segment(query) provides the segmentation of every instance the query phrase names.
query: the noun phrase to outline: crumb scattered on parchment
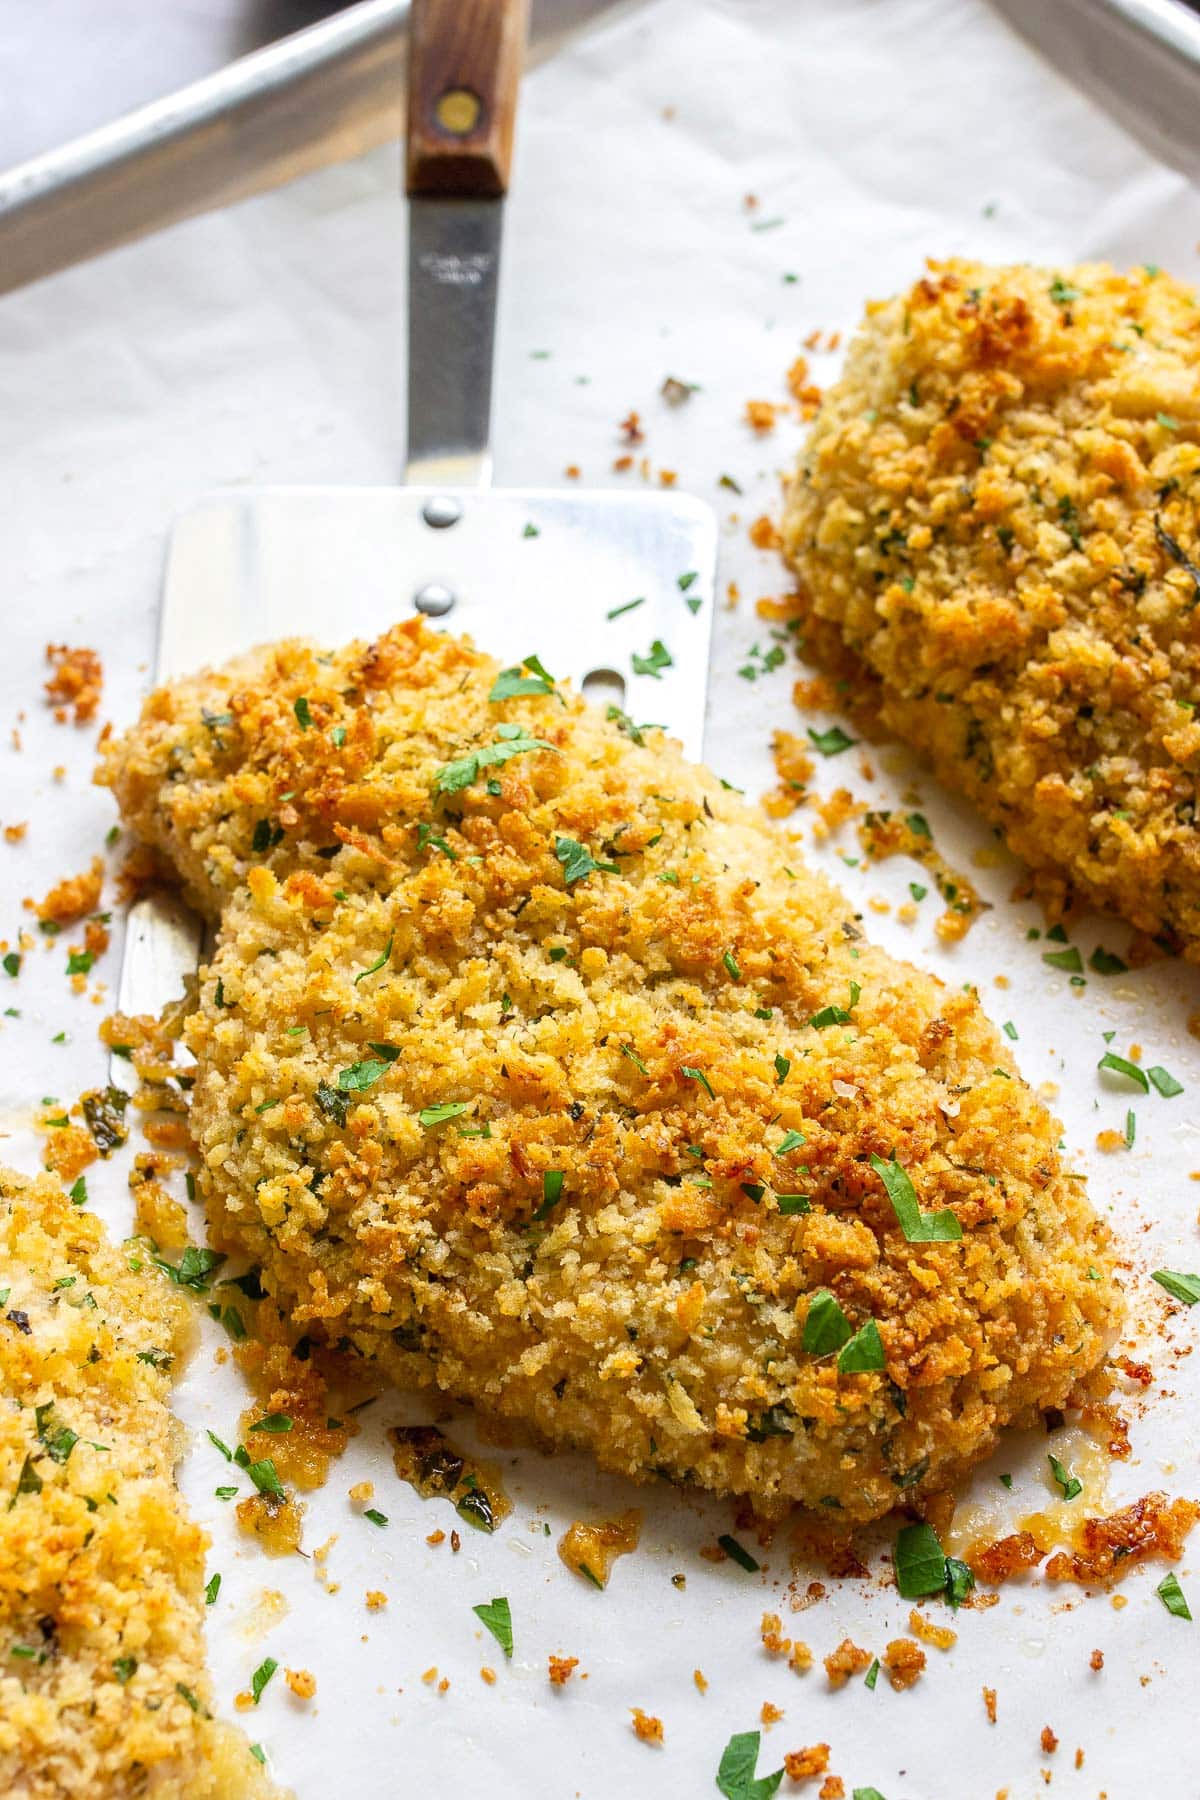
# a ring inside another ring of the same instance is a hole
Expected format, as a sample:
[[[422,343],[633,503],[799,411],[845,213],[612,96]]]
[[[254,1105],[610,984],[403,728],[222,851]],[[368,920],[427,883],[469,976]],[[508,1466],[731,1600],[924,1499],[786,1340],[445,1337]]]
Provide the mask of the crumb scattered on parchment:
[[[982,1687],[982,1693],[986,1716],[990,1724],[995,1725],[997,1718],[997,1693],[995,1689],[986,1686]]]
[[[68,646],[64,644],[47,644],[46,657],[53,671],[44,688],[59,723],[65,723],[72,715],[77,726],[89,723],[95,716],[102,693],[103,669],[99,655],[89,648]]]
[[[921,1676],[926,1666],[927,1660],[925,1653],[918,1644],[907,1638],[901,1638],[889,1642],[882,1660],[891,1686],[895,1691],[902,1691],[914,1685]]]
[[[764,1728],[769,1728],[774,1724],[782,1720],[784,1716],[784,1710],[770,1702],[763,1701],[760,1711],[760,1721]]]
[[[43,925],[49,924],[58,927],[74,923],[97,908],[102,892],[104,868],[102,859],[98,856],[93,858],[89,870],[81,874],[64,878],[54,885],[40,902],[26,901],[26,906],[35,912]]]
[[[762,435],[768,433],[774,429],[777,411],[775,403],[769,401],[752,399],[746,402],[744,418],[747,424],[756,433]]]
[[[707,1679],[699,1668],[693,1670],[693,1681],[698,1691],[702,1694],[707,1692],[709,1684]]]
[[[781,543],[781,537],[776,523],[767,514],[762,514],[754,520],[748,528],[748,535],[751,543],[757,548],[768,551],[778,550]]]
[[[388,1597],[386,1593],[380,1590],[367,1590],[365,1597],[365,1603],[368,1610],[373,1611],[380,1610],[388,1605]]]
[[[298,1698],[306,1701],[314,1697],[317,1690],[316,1677],[307,1669],[296,1670],[288,1669],[284,1672],[288,1689]]]
[[[865,1671],[874,1659],[870,1653],[855,1644],[847,1636],[838,1647],[824,1658],[824,1665],[830,1686],[839,1689],[853,1675]]]
[[[819,1743],[788,1754],[784,1758],[785,1771],[790,1780],[797,1783],[825,1774],[828,1770],[830,1747],[827,1743]]]
[[[1043,1753],[1049,1755],[1054,1754],[1059,1746],[1059,1739],[1050,1726],[1046,1725],[1042,1728],[1040,1736],[1040,1747]]]
[[[561,1687],[570,1681],[579,1661],[578,1657],[564,1657],[551,1653],[548,1658],[548,1678],[552,1686]]]
[[[958,1633],[948,1627],[940,1625],[913,1607],[909,1615],[909,1628],[915,1637],[943,1651],[949,1650],[957,1641]]]
[[[630,1709],[632,1717],[632,1727],[639,1740],[649,1744],[662,1745],[664,1741],[664,1730],[662,1722],[659,1718],[645,1713],[641,1708],[635,1707]]]

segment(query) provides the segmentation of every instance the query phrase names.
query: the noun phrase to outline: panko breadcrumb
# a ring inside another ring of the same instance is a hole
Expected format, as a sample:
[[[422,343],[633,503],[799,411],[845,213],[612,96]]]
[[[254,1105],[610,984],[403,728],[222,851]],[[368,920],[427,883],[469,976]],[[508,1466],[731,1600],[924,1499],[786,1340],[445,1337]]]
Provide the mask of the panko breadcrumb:
[[[214,1239],[249,1254],[297,1329],[344,1337],[403,1385],[433,1386],[528,1425],[548,1443],[588,1447],[606,1469],[750,1496],[765,1515],[799,1502],[865,1520],[944,1486],[990,1448],[1006,1421],[1055,1404],[1099,1361],[1122,1310],[1106,1233],[1056,1148],[1060,1129],[1029,1090],[976,1001],[872,948],[837,890],[796,866],[794,847],[658,731],[607,718],[532,670],[523,677],[416,620],[333,654],[286,642],[152,694],[135,728],[107,745],[101,779],[220,930],[186,1033],[198,1061],[191,1119]],[[957,1242],[906,1238],[880,1169],[962,1232]],[[837,1345],[867,1329],[843,1370]]]
[[[0,1787],[0,1793],[32,1800],[123,1800],[138,1794],[161,1800],[263,1800],[278,1793],[239,1732],[213,1719],[203,1648],[205,1534],[185,1515],[172,1474],[180,1444],[168,1406],[172,1364],[186,1335],[185,1301],[148,1262],[139,1272],[107,1242],[98,1220],[71,1203],[55,1180],[0,1171],[0,1495]]]
[[[788,495],[783,528],[785,552],[799,575],[810,649],[837,656],[879,724],[928,754],[942,780],[968,795],[1038,874],[1042,895],[1060,910],[1077,898],[1114,909],[1165,946],[1200,961],[1200,843],[1196,815],[1200,741],[1200,534],[1196,521],[1200,452],[1200,306],[1192,289],[1149,266],[1122,274],[1101,263],[1059,270],[936,262],[908,293],[870,306],[841,378],[827,393]]]

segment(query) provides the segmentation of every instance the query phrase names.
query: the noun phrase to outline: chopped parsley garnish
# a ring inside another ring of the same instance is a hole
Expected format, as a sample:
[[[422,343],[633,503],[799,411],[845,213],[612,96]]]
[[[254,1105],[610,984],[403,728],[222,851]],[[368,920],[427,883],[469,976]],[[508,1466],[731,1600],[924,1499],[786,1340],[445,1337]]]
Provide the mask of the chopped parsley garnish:
[[[458,856],[448,843],[444,836],[438,834],[434,826],[426,822],[419,822],[417,829],[418,833],[417,850],[420,855],[431,845],[452,861],[458,861]]]
[[[616,863],[596,861],[587,847],[569,838],[557,836],[554,843],[555,856],[562,866],[565,885],[570,887],[595,872],[620,873]]]
[[[176,1680],[175,1690],[184,1700],[194,1713],[200,1714],[206,1718],[212,1717],[202,1706],[194,1691],[188,1685]],[[272,1664],[272,1671],[276,1665]]]
[[[623,615],[638,608],[646,602],[643,595],[612,609],[606,613],[606,619],[610,622]]]
[[[711,1099],[715,1101],[716,1096],[708,1077],[704,1071],[695,1067],[683,1066],[680,1071],[683,1077],[696,1082],[700,1085]]]
[[[386,1058],[363,1059],[339,1071],[337,1078],[338,1089],[344,1093],[358,1093],[368,1091],[385,1072],[395,1058],[394,1054]]]
[[[205,1588],[205,1603],[210,1606],[217,1600],[220,1591],[222,1580],[221,1574],[217,1571],[210,1579]]]
[[[437,794],[452,794],[469,787],[484,768],[503,765],[516,756],[537,751],[555,751],[555,746],[531,736],[519,725],[503,725],[497,728],[496,741],[445,765],[435,772],[432,791]]]
[[[947,1556],[946,1561],[946,1580],[945,1597],[952,1608],[956,1609],[972,1592],[976,1584],[976,1578],[969,1565],[959,1559]]]
[[[648,1076],[648,1071],[644,1062],[631,1045],[617,1044],[621,1054],[631,1061],[643,1076]]]
[[[258,1705],[268,1684],[278,1668],[278,1664],[275,1659],[267,1657],[254,1672],[251,1678],[251,1690],[254,1704]]]
[[[368,1507],[362,1515],[378,1528],[386,1527],[389,1521],[387,1516],[377,1509]]]
[[[631,658],[632,669],[635,674],[661,679],[662,671],[667,668],[673,666],[673,659],[669,651],[660,639],[655,639],[646,655],[633,654]]]
[[[733,1735],[723,1751],[716,1777],[717,1788],[726,1800],[769,1800],[777,1791],[782,1781],[784,1772],[782,1768],[768,1775],[757,1777],[755,1772],[760,1746],[760,1732],[756,1730]]]
[[[339,725],[333,728],[330,733],[331,741],[336,748],[340,748],[344,746],[347,734],[346,727]]]
[[[1156,1065],[1150,1067],[1147,1072],[1150,1081],[1160,1095],[1166,1098],[1175,1097],[1183,1092],[1183,1085],[1176,1080],[1168,1071],[1160,1066]]]
[[[1175,1299],[1188,1306],[1200,1303],[1200,1275],[1161,1269],[1153,1272],[1152,1278]]]
[[[418,1115],[419,1122],[424,1129],[431,1129],[449,1120],[460,1116],[468,1110],[470,1103],[448,1102],[421,1109]]]
[[[1192,1615],[1186,1598],[1174,1572],[1169,1572],[1155,1589],[1156,1594],[1162,1601],[1168,1612],[1174,1616],[1192,1622]]]
[[[1054,1482],[1059,1486],[1064,1501],[1071,1501],[1083,1492],[1082,1482],[1068,1471],[1060,1460],[1052,1453],[1048,1453],[1048,1460]]]
[[[523,528],[522,535],[523,539],[537,538],[540,534],[540,528],[531,522],[526,522]]]
[[[276,1434],[289,1433],[293,1427],[293,1419],[288,1415],[276,1412],[266,1415],[257,1421],[249,1428],[253,1431],[259,1431]]]
[[[842,1348],[838,1358],[838,1371],[845,1374],[881,1371],[886,1367],[884,1350],[877,1324],[873,1318],[864,1323]]]
[[[394,943],[394,934],[389,938],[386,946],[376,961],[359,972],[354,978],[354,985],[358,985],[363,979],[377,972],[389,963]]]
[[[79,1207],[88,1204],[88,1194],[85,1176],[79,1176],[68,1191],[68,1196],[73,1206]]]
[[[851,1016],[848,1011],[837,1005],[829,1005],[817,1012],[809,1018],[808,1023],[812,1028],[823,1029],[833,1025],[851,1023]]]
[[[911,896],[914,901],[919,902],[925,898],[928,892],[927,887],[917,882],[909,882],[909,891]]]
[[[811,1296],[802,1336],[802,1349],[807,1353],[822,1356],[836,1352],[852,1338],[852,1328],[835,1296],[827,1290],[819,1289]]]
[[[903,1527],[898,1535],[894,1551],[894,1562],[898,1591],[903,1598],[918,1598],[943,1591],[947,1582],[947,1559],[934,1530],[926,1522]]]
[[[1106,1052],[1097,1065],[1099,1069],[1111,1071],[1131,1081],[1145,1093],[1149,1092],[1149,1082],[1147,1073],[1134,1063],[1112,1052]]]
[[[473,1606],[472,1610],[500,1646],[505,1656],[511,1658],[513,1651],[513,1634],[510,1604],[506,1597],[494,1597],[490,1603],[483,1603]]]
[[[730,1534],[723,1534],[718,1537],[717,1542],[726,1555],[747,1572],[759,1572],[761,1566],[739,1541]]]
[[[54,1402],[49,1402],[35,1407],[35,1428],[38,1439],[54,1462],[64,1465],[69,1459],[72,1451],[79,1439],[79,1435],[69,1427],[55,1418]]]
[[[1081,956],[1077,947],[1072,946],[1060,951],[1042,953],[1042,960],[1047,965],[1069,973],[1081,974],[1083,967]]]
[[[227,1260],[225,1256],[206,1247],[189,1245],[184,1250],[177,1266],[171,1264],[156,1254],[150,1260],[177,1285],[198,1293],[207,1292],[209,1284],[209,1276]]]
[[[503,670],[497,677],[489,694],[489,701],[494,703],[518,696],[531,695],[550,695],[556,693],[555,678],[550,675],[536,655],[531,655],[522,659],[519,665]]]
[[[18,976],[21,965],[21,956],[15,952],[8,952],[3,958],[3,967],[8,975],[14,979]]]
[[[962,1228],[954,1212],[948,1209],[928,1213],[922,1212],[911,1180],[895,1159],[885,1163],[877,1154],[871,1154],[871,1165],[883,1182],[904,1237],[908,1242],[943,1242],[956,1241],[962,1238]]]
[[[252,1462],[248,1453],[240,1446],[233,1459],[243,1469],[260,1493],[276,1499],[285,1499],[285,1492],[273,1460],[269,1457]]]
[[[864,1684],[870,1692],[875,1690],[880,1670],[880,1664],[878,1658],[874,1658],[871,1663],[864,1677]]]
[[[225,1486],[218,1486],[214,1491],[216,1497],[223,1501],[227,1501],[233,1498],[238,1494],[239,1490],[237,1486],[223,1485]]]
[[[846,734],[841,727],[836,725],[820,733],[808,726],[808,736],[814,747],[822,756],[829,757],[842,753],[857,742]]]
[[[1179,543],[1162,526],[1156,513],[1154,521],[1156,538],[1159,544],[1176,563],[1186,571],[1193,584],[1194,593],[1187,610],[1191,610],[1200,600],[1200,571],[1183,550]]]
[[[635,724],[630,715],[611,703],[606,710],[606,718],[617,725],[619,731],[640,747],[644,747],[645,741],[643,734],[647,731],[664,729],[661,725],[654,723]]]
[[[807,1213],[811,1211],[811,1204],[808,1196],[798,1193],[777,1193],[775,1197],[779,1214],[786,1216],[793,1216]]]
[[[1003,1023],[1002,1029],[1007,1037],[1013,1041],[1017,1041],[1019,1036],[1016,1026],[1010,1021]]]
[[[732,951],[727,949],[722,955],[722,963],[731,979],[736,982],[741,980],[741,970]]]
[[[114,1660],[112,1665],[115,1676],[120,1685],[126,1686],[136,1672],[138,1665],[137,1659],[131,1656],[123,1656]]]
[[[774,1065],[776,1076],[776,1085],[781,1085],[786,1078],[790,1070],[791,1064],[789,1059],[780,1053],[777,1053],[774,1058]]]
[[[306,731],[314,725],[309,704],[307,697],[302,696],[297,698],[294,704],[293,711],[302,731]]]
[[[94,955],[91,951],[86,950],[79,952],[73,951],[69,953],[66,969],[67,976],[84,975],[89,973],[95,960]]]
[[[227,1462],[232,1462],[233,1458],[233,1454],[225,1444],[216,1435],[211,1429],[207,1429],[207,1435],[210,1441],[221,1454]]]
[[[1060,277],[1055,277],[1048,290],[1051,300],[1056,304],[1062,306],[1067,305],[1081,297],[1082,291]]]
[[[806,1140],[802,1133],[793,1129],[789,1129],[779,1144],[772,1153],[774,1157],[779,1158],[804,1144]]]
[[[553,1207],[561,1199],[564,1182],[564,1172],[560,1170],[548,1170],[543,1173],[542,1190],[542,1201],[532,1216],[536,1223],[546,1218]]]
[[[1095,972],[1103,976],[1117,975],[1128,971],[1128,964],[1119,956],[1110,952],[1102,946],[1096,946],[1088,960],[1089,967]]]

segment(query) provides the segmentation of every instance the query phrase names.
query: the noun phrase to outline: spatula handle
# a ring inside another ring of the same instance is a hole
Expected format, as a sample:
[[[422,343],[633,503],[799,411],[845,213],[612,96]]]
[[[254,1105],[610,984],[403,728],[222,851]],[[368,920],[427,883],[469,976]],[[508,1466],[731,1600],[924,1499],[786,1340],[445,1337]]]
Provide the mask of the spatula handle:
[[[457,196],[482,199],[502,196],[508,187],[518,87],[525,46],[528,0],[412,0],[409,37],[406,185],[409,196]]]

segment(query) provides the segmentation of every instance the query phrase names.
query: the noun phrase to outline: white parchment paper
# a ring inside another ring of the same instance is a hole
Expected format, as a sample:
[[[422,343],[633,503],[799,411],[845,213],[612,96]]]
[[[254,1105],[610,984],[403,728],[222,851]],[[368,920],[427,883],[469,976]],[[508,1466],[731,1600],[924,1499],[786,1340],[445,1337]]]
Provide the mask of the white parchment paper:
[[[1068,1589],[1009,1586],[994,1609],[960,1614],[959,1641],[908,1694],[795,1676],[758,1647],[765,1609],[822,1656],[847,1634],[876,1652],[905,1631],[909,1607],[890,1591],[789,1563],[789,1533],[781,1530],[756,1576],[696,1555],[732,1522],[730,1507],[600,1480],[586,1460],[502,1451],[516,1511],[493,1539],[467,1533],[460,1555],[424,1540],[453,1517],[396,1483],[382,1437],[387,1424],[426,1416],[399,1394],[364,1414],[364,1431],[307,1511],[306,1550],[336,1533],[327,1594],[303,1558],[269,1561],[238,1536],[214,1489],[230,1476],[203,1429],[231,1438],[245,1393],[207,1336],[178,1393],[194,1441],[181,1477],[224,1579],[208,1632],[218,1700],[226,1711],[264,1654],[317,1675],[317,1699],[304,1706],[275,1677],[249,1727],[300,1799],[482,1793],[550,1799],[706,1795],[730,1733],[755,1728],[765,1700],[786,1715],[764,1735],[760,1770],[777,1769],[785,1751],[824,1740],[847,1791],[870,1784],[891,1800],[1040,1795],[1193,1797],[1195,1632],[1154,1597],[1161,1569],[1137,1572],[1115,1604]],[[745,524],[771,505],[802,436],[791,422],[758,440],[741,421],[747,398],[783,398],[783,373],[811,331],[849,331],[865,299],[913,279],[925,254],[974,253],[991,259],[1155,261],[1191,277],[1200,225],[1198,200],[1041,63],[979,0],[656,0],[614,14],[526,83],[508,227],[497,405],[498,481],[556,482],[573,462],[592,483],[616,482],[617,420],[638,408],[654,470],[666,466],[726,519],[707,752],[720,773],[755,794],[770,786],[769,731],[794,727],[793,663],[752,683],[737,675],[751,644],[771,644],[753,601],[784,586],[774,559],[747,546]],[[88,785],[95,734],[53,724],[39,697],[48,638],[96,645],[106,660],[105,716],[127,721],[147,684],[164,535],[172,514],[213,483],[394,479],[402,447],[402,232],[398,154],[391,151],[174,231],[0,302],[0,541],[4,569],[0,824],[29,820],[25,842],[0,846],[0,935],[16,936],[23,898],[87,863],[111,822],[109,799]],[[1174,963],[1077,988],[1043,964],[1036,909],[1008,901],[1018,871],[1008,861],[972,869],[993,909],[957,950],[938,947],[932,896],[909,927],[894,912],[921,871],[901,861],[864,870],[851,832],[805,853],[833,869],[879,941],[979,990],[996,1020],[1014,1022],[1025,1074],[1058,1084],[1065,1139],[1128,1245],[1136,1316],[1159,1320],[1166,1301],[1145,1270],[1197,1267],[1200,1056],[1184,1025],[1199,983]],[[102,1079],[97,1006],[68,992],[62,942],[30,953],[17,981],[1,976],[0,1105],[4,1160],[36,1168],[35,1104]],[[1135,1429],[1135,1457],[1079,1501],[1099,1511],[1156,1486],[1197,1494],[1195,1323],[1182,1315],[1150,1345],[1153,1405]],[[966,868],[991,835],[900,755],[851,752],[818,772],[884,806],[915,789],[949,859]],[[600,1595],[559,1564],[554,1545],[569,1518],[644,1505],[643,1545]],[[1120,1052],[1136,1042],[1187,1085],[1181,1098],[1144,1097],[1095,1073],[1108,1031]],[[1013,1510],[1050,1502],[1043,1436],[1004,1449],[974,1485],[1003,1498],[995,1473],[1014,1472]],[[130,1223],[124,1162],[88,1174],[95,1204],[117,1232]],[[507,1665],[470,1610],[499,1593],[510,1597],[517,1642]],[[1134,1105],[1135,1149],[1104,1157],[1094,1142]],[[577,1655],[588,1679],[551,1692],[547,1653]],[[1081,949],[1125,944],[1124,928],[1099,919],[1075,930]],[[365,1523],[346,1489],[370,1477],[388,1527]],[[663,1718],[661,1750],[634,1739],[631,1706]],[[263,1589],[282,1590],[287,1612],[267,1631],[254,1621]],[[700,386],[675,412],[656,396],[667,373]],[[1200,1550],[1178,1572],[1200,1603]],[[820,1605],[791,1609],[816,1578],[829,1590]],[[985,1722],[982,1685],[998,1690],[998,1723]],[[120,934],[97,974],[115,985]],[[814,378],[828,380],[839,358],[815,355]],[[420,1678],[433,1665],[451,1684],[443,1695]],[[388,1593],[385,1611],[365,1610],[367,1588]],[[1053,1756],[1039,1748],[1045,1724],[1062,1740]]]

